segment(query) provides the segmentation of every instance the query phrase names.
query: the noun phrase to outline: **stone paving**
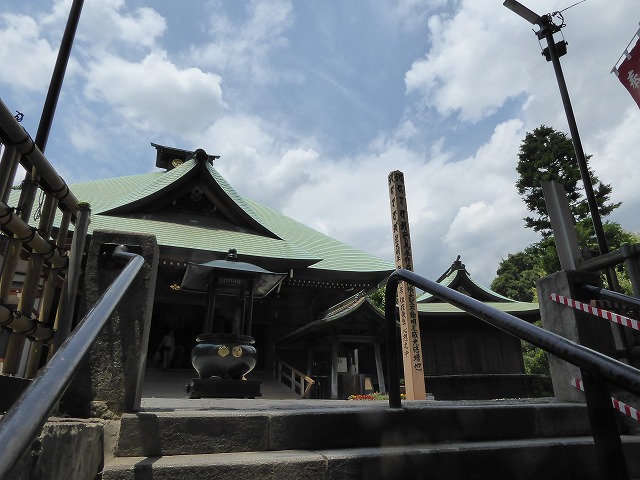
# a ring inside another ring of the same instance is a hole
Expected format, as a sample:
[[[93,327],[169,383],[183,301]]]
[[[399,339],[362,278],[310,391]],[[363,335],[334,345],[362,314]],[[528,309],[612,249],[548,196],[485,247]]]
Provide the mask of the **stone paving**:
[[[207,411],[217,412],[224,411],[273,411],[311,410],[358,409],[388,409],[388,402],[384,401],[315,400],[302,400],[289,389],[269,374],[264,372],[252,372],[248,378],[262,381],[262,397],[255,399],[222,399],[214,398],[188,399],[186,386],[196,374],[191,370],[171,370],[149,369],[146,371],[141,404],[141,411],[177,411],[186,412],[190,411],[203,413]],[[449,401],[428,400],[424,401],[403,401],[403,406],[436,405],[442,406],[452,404],[462,408],[466,406],[472,407],[480,405],[502,405],[530,403],[556,403],[555,398],[537,398],[533,399],[512,399]]]

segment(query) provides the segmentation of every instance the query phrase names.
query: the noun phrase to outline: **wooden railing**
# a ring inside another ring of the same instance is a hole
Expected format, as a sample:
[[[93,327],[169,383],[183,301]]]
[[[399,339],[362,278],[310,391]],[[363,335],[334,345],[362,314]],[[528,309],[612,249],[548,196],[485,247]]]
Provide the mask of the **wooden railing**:
[[[276,374],[279,381],[290,387],[292,391],[304,399],[309,398],[310,393],[315,381],[310,377],[284,362],[277,359],[275,360],[276,366]]]
[[[69,188],[4,103],[0,100],[0,216],[0,228],[3,234],[3,248],[0,276],[0,324],[3,328],[1,335],[6,336],[0,355],[3,359],[2,373],[32,379],[40,366],[43,348],[48,345],[50,358],[66,338],[71,330],[86,236],[90,218],[90,206],[78,201]],[[15,193],[14,184],[20,165],[26,173],[24,181]],[[61,281],[65,281],[58,302],[54,298]],[[26,266],[19,267],[21,259],[28,258]],[[56,215],[59,221],[54,229]],[[71,248],[67,247],[71,236]],[[36,201],[39,191],[41,200]],[[35,216],[30,214],[35,207]],[[72,237],[70,227],[74,225]],[[37,219],[37,225],[30,225]],[[57,312],[52,311],[57,304]]]

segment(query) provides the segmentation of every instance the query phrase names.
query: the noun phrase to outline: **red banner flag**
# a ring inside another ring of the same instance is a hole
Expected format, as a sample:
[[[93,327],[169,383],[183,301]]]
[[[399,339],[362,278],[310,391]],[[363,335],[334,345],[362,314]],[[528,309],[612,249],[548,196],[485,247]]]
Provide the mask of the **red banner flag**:
[[[634,47],[628,52],[625,52],[625,58],[618,68],[616,74],[621,82],[629,92],[640,108],[640,37],[636,42]]]

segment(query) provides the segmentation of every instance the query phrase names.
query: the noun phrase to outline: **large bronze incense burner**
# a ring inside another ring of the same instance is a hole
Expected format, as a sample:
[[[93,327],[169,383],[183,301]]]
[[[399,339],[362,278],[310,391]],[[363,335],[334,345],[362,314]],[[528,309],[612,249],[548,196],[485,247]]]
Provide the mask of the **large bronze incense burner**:
[[[253,264],[239,261],[236,250],[231,248],[225,260],[216,260],[201,264],[188,264],[181,286],[184,290],[206,293],[208,298],[203,333],[196,338],[197,345],[191,351],[192,364],[200,377],[192,381],[188,389],[191,398],[209,397],[252,398],[260,395],[260,382],[244,378],[256,365],[256,351],[251,331],[253,304],[254,299],[264,297],[276,287],[287,274],[274,273]]]

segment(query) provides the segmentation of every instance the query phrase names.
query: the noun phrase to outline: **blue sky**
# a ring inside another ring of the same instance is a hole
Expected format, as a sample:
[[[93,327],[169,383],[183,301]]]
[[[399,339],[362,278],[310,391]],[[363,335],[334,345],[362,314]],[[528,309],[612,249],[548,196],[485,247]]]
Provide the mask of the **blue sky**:
[[[104,0],[86,2],[46,153],[50,161],[69,182],[154,171],[155,152],[149,142],[189,149],[201,148],[221,157],[215,165],[237,190],[323,232],[383,258],[392,258],[387,175],[396,169],[405,173],[416,271],[430,278],[440,276],[459,254],[473,276],[489,284],[501,259],[538,239],[523,226],[525,208],[515,190],[517,151],[526,133],[543,124],[569,132],[551,64],[544,61],[531,25],[502,6],[502,1],[444,0],[240,1]],[[624,203],[612,218],[629,230],[640,231],[637,155],[640,150],[640,110],[610,71],[639,27],[640,7],[635,1],[588,0],[564,12],[569,53],[561,58],[584,146],[597,176],[612,185],[614,200]],[[0,14],[0,98],[11,109],[25,113],[24,126],[34,136],[71,0],[6,2]],[[541,14],[566,8],[571,2],[532,0],[526,6]]]

